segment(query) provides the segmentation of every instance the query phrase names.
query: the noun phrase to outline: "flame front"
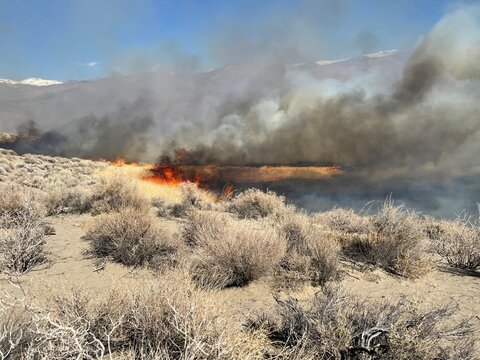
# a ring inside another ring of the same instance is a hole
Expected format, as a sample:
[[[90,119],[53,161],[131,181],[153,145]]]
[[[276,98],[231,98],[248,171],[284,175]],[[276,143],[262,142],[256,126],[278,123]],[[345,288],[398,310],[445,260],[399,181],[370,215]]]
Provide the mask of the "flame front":
[[[124,158],[119,158],[112,163],[113,166],[128,166],[143,167],[145,171],[141,177],[142,180],[153,183],[169,185],[179,185],[186,182],[195,183],[200,187],[210,189],[214,188],[219,189],[223,189],[222,193],[229,196],[233,191],[234,185],[243,184],[267,183],[274,182],[294,180],[314,180],[325,179],[342,174],[341,168],[336,166],[291,166],[281,165],[249,166],[181,165],[167,161],[155,164],[140,164],[133,162],[127,162]]]
[[[165,184],[170,184],[177,185],[187,181],[187,180],[181,172],[179,168],[172,166],[168,164],[152,164],[149,168],[148,175],[143,176],[142,179],[149,182]]]
[[[149,181],[167,183],[173,183],[192,182],[204,187],[209,187],[209,185],[220,184],[223,186],[226,184],[237,184],[262,183],[295,180],[310,180],[330,178],[332,176],[339,175],[343,172],[340,167],[332,166],[263,166],[256,167],[244,166],[224,166],[208,165],[204,166],[190,165],[155,164],[149,169],[149,175],[145,176],[144,180]]]

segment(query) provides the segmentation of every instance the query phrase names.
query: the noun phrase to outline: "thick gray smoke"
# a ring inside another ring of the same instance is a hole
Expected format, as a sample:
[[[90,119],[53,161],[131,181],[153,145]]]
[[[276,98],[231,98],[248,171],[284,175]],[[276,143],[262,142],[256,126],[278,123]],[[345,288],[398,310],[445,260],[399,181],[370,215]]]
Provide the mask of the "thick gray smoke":
[[[199,162],[242,163],[299,163],[304,162],[346,164],[364,168],[385,176],[435,171],[455,175],[478,171],[476,156],[480,150],[480,66],[478,60],[480,53],[480,18],[478,8],[461,9],[443,19],[416,47],[407,62],[400,77],[389,84],[376,84],[383,81],[381,73],[364,73],[345,81],[328,79],[318,80],[289,68],[272,94],[247,99],[247,104],[224,115],[207,131],[202,131],[205,123],[189,131],[196,134],[202,134],[200,142],[195,149]],[[180,145],[192,149],[192,141]]]
[[[98,117],[92,114],[78,119],[59,129],[54,129],[42,132],[37,127],[36,122],[31,120],[20,124],[17,129],[19,136],[15,141],[10,141],[0,145],[0,147],[9,148],[21,154],[28,153],[73,157],[73,156],[92,159],[115,159],[120,156],[134,158],[146,151],[146,134],[153,124],[152,116],[147,109],[145,100],[140,99],[133,103],[120,107],[117,111]]]
[[[309,163],[342,165],[352,177],[326,186],[337,194],[351,190],[352,183],[361,183],[362,189],[381,188],[381,194],[392,192],[419,194],[440,184],[451,191],[452,179],[480,175],[480,45],[480,6],[464,6],[445,16],[417,45],[404,62],[399,55],[381,58],[364,57],[326,66],[307,64],[293,65],[277,52],[271,57],[262,56],[261,62],[230,65],[209,72],[158,70],[146,74],[110,78],[88,82],[76,82],[44,90],[42,94],[0,93],[1,105],[10,112],[1,114],[3,130],[13,130],[19,124],[31,119],[37,123],[41,136],[34,142],[20,141],[11,145],[18,151],[112,159],[121,156],[134,160],[153,161],[180,148],[190,150],[188,161],[192,163],[247,164],[288,164]],[[22,103],[20,111],[13,111],[15,96],[33,99]],[[411,187],[399,186],[396,179],[413,179],[417,181]],[[427,208],[444,208],[439,196],[437,201]],[[475,187],[474,196],[480,195],[480,191]],[[337,202],[336,194],[331,201]]]

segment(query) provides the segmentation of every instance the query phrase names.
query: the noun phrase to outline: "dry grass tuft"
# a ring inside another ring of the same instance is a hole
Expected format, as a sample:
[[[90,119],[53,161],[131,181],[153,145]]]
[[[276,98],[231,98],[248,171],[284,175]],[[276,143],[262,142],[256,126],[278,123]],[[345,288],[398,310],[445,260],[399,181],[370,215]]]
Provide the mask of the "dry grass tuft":
[[[271,191],[264,192],[258,189],[252,188],[241,193],[234,197],[228,207],[228,211],[236,215],[241,218],[252,219],[257,219],[272,216],[279,216],[284,213],[293,210],[293,208],[286,205],[285,202],[285,197],[278,195]]]
[[[233,286],[243,286],[270,273],[279,263],[285,254],[286,246],[286,241],[271,227],[246,221],[238,221],[214,214],[195,216],[189,219],[195,224],[187,225],[187,241],[196,245],[195,252],[191,261],[190,270],[191,277],[196,284],[205,288],[223,288]]]
[[[471,326],[464,322],[454,325],[449,320],[455,309],[445,306],[423,312],[416,309],[413,305],[404,300],[396,304],[380,303],[368,304],[357,299],[347,297],[337,289],[325,288],[314,297],[308,307],[303,307],[294,299],[281,300],[277,298],[277,306],[271,314],[264,314],[248,321],[246,325],[247,329],[263,330],[267,333],[274,350],[269,356],[273,358],[292,359],[302,359],[403,360],[420,359],[425,360],[476,359],[474,352],[474,339]]]
[[[439,255],[447,261],[450,266],[457,268],[471,270],[476,270],[480,265],[480,224],[479,220],[473,221],[470,217],[458,217],[455,221],[440,221],[432,222],[428,230],[429,235],[433,241],[435,247]]]
[[[90,241],[91,247],[90,251],[95,257],[102,258],[109,258],[116,262],[131,266],[149,265],[156,267],[174,264],[179,248],[179,242],[172,234],[168,227],[162,222],[147,212],[138,210],[134,208],[124,208],[118,212],[102,215],[95,219],[92,227],[88,229],[85,238]]]

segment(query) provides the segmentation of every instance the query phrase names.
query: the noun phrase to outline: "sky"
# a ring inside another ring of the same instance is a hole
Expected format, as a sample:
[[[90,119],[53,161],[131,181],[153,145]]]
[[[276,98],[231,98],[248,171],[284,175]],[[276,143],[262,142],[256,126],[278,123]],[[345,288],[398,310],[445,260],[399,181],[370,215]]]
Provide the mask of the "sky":
[[[65,81],[73,79],[79,80],[113,75],[147,71],[157,66],[168,66],[192,70],[204,70],[232,63],[278,59],[294,62],[304,62],[322,59],[336,59],[387,49],[410,49],[448,11],[458,5],[459,1],[443,0],[246,0],[196,0],[0,0],[0,78],[20,79],[35,77]]]

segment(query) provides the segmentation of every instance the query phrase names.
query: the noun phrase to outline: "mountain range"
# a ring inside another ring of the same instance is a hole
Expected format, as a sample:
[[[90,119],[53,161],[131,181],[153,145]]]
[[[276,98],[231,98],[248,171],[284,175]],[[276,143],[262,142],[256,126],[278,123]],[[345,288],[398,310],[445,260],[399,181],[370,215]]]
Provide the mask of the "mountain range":
[[[257,97],[274,96],[276,91],[283,86],[287,73],[303,73],[315,79],[335,79],[343,82],[356,75],[369,72],[374,69],[392,74],[400,74],[408,54],[395,50],[390,50],[338,60],[322,60],[292,65],[286,65],[279,61],[274,61],[270,64],[234,64],[208,71],[178,71],[170,69],[158,68],[151,72],[128,75],[119,75],[83,81],[61,81],[32,78],[18,81],[5,79],[0,79],[0,131],[15,131],[20,124],[33,120],[42,129],[68,127],[70,122],[89,116],[101,117],[139,101],[146,104],[152,116],[169,117],[172,121],[189,119],[204,116],[208,106],[223,106],[229,108],[240,105],[253,95]]]

